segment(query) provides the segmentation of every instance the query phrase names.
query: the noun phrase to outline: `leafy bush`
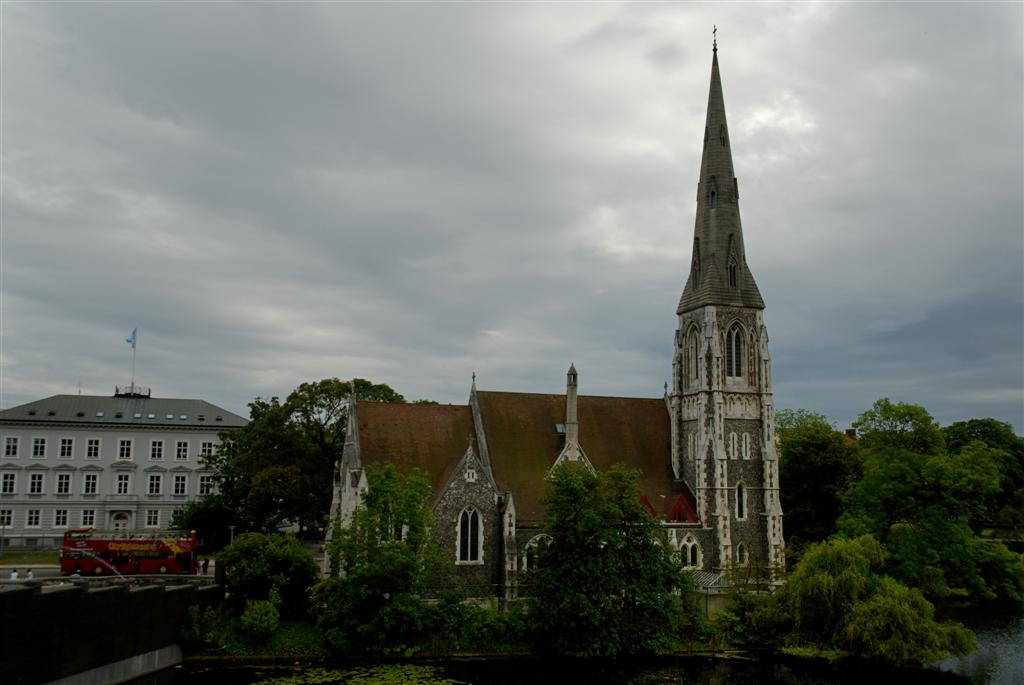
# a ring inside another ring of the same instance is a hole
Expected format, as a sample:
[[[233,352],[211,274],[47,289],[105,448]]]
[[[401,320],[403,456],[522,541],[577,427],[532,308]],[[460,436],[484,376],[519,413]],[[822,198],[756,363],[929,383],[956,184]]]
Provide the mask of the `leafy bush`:
[[[256,643],[266,643],[280,625],[280,614],[274,602],[267,600],[248,600],[244,611],[240,619],[240,625],[243,632]]]
[[[274,591],[280,597],[280,614],[286,618],[297,618],[304,615],[307,607],[308,588],[314,583],[318,573],[316,562],[300,541],[292,535],[266,535],[258,533],[246,533],[236,538],[233,543],[218,555],[217,562],[226,566],[226,588],[229,594],[229,603],[236,612],[243,609],[249,600],[270,600]]]

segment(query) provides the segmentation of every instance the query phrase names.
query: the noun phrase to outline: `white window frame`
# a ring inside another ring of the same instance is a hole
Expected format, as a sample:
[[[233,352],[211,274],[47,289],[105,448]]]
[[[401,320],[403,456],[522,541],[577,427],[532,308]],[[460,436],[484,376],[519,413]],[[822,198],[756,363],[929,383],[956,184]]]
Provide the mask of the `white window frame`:
[[[484,533],[483,518],[478,510],[472,506],[467,506],[459,512],[456,518],[455,559],[457,565],[482,565],[484,561]],[[471,534],[473,527],[473,519],[475,515],[477,522],[476,528],[477,536],[475,550],[472,545],[472,539],[467,547],[467,559],[462,559],[462,520],[464,515],[468,517],[466,522]]]
[[[209,474],[200,474],[198,482],[198,495],[203,496],[213,494],[214,488],[213,476]]]
[[[0,477],[0,494],[9,495],[17,494],[17,473],[5,472]]]
[[[117,495],[127,495],[131,494],[131,473],[117,473],[115,479],[115,491]]]
[[[56,474],[55,485],[55,495],[71,495],[72,478],[72,474],[68,472],[59,472]]]
[[[173,479],[173,494],[176,496],[182,496],[187,495],[187,485],[188,477],[184,474],[174,474]]]
[[[83,509],[80,513],[80,525],[83,527],[95,527],[96,509]]]
[[[45,484],[45,475],[39,472],[29,473],[29,485],[27,494],[32,495],[40,495],[44,494]]]
[[[32,458],[37,459],[46,459],[47,437],[32,437]]]
[[[550,536],[544,533],[540,533],[529,540],[524,547],[524,551],[521,560],[522,570],[527,571],[532,569],[528,561],[531,554],[536,555],[542,542],[546,547],[551,545],[552,539]]]
[[[680,546],[680,560],[682,567],[690,569],[698,569],[702,567],[702,550],[700,544],[693,536],[688,534],[683,540]]]
[[[145,528],[159,528],[160,524],[160,509],[147,509],[145,512]]]
[[[28,509],[26,512],[26,521],[25,528],[41,528],[41,509]],[[32,523],[33,518],[36,520]]]
[[[4,457],[9,458],[16,458],[19,456],[20,444],[20,436],[5,436]]]
[[[750,556],[745,544],[741,542],[736,546],[736,564],[740,567],[745,567],[749,565]]]
[[[0,527],[4,527],[8,528],[12,527],[13,521],[13,509],[0,509]]]
[[[101,450],[102,445],[101,438],[87,438],[86,443],[86,450],[85,459],[99,459],[102,453]],[[95,455],[93,452],[93,448],[95,448]]]
[[[68,509],[55,509],[53,519],[53,528],[68,528],[69,514]]]
[[[215,445],[213,441],[202,441],[200,444],[200,450],[199,457],[209,457],[213,455],[215,449]]]
[[[99,473],[84,473],[82,481],[82,495],[96,495],[98,492]]]
[[[74,455],[74,437],[60,437],[58,445],[59,445],[58,458],[61,459],[72,459]]]
[[[175,442],[175,457],[176,461],[185,461],[189,458],[190,445],[188,440],[180,440]]]
[[[163,474],[149,474],[147,481],[147,494],[153,496],[162,495]],[[154,489],[154,483],[156,487]]]
[[[122,461],[131,461],[133,453],[133,439],[129,438],[120,438],[118,444],[117,460]]]
[[[164,452],[164,440],[154,439],[150,441],[150,448],[149,459],[152,461],[162,461]]]

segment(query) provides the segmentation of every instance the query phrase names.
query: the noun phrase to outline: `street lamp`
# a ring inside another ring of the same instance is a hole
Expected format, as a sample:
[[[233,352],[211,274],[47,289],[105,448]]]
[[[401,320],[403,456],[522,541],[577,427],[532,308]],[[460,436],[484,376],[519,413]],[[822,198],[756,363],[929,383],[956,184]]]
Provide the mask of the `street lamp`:
[[[230,536],[229,543],[233,543],[234,533],[236,526],[234,525],[229,525]]]

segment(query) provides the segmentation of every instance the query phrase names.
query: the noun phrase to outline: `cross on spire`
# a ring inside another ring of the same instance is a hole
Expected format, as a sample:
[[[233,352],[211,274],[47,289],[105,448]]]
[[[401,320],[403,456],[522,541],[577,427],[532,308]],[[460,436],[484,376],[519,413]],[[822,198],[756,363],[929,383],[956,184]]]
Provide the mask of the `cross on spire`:
[[[717,25],[713,25],[713,51],[717,51]]]

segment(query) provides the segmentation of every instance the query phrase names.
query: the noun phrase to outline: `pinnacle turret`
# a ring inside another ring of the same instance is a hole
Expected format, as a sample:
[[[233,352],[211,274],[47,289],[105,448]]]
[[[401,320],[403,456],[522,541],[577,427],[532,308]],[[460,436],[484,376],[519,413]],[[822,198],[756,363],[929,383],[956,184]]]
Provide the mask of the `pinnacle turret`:
[[[712,304],[763,309],[764,304],[754,279],[746,264],[738,201],[738,184],[734,172],[731,151],[731,140],[727,124],[716,42],[714,47],[704,141],[697,196],[697,202],[691,270],[677,310],[681,313]]]

